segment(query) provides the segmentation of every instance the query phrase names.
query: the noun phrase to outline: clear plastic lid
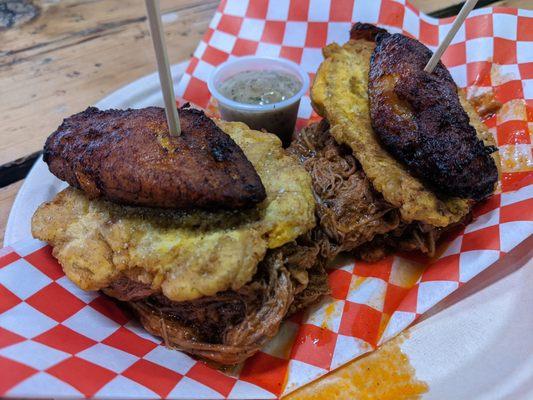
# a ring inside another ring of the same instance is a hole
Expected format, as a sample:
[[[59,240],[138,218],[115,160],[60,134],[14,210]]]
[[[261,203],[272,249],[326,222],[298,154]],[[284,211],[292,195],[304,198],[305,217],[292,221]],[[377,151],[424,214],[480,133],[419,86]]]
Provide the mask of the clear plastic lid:
[[[262,112],[285,107],[295,103],[306,93],[309,87],[309,76],[299,65],[286,59],[267,57],[249,56],[245,56],[222,63],[215,69],[208,80],[208,87],[214,98],[225,106],[236,110],[252,112]],[[284,72],[294,76],[301,82],[301,87],[299,91],[289,98],[279,102],[261,105],[241,103],[225,97],[219,90],[220,84],[229,78],[241,72],[250,71],[268,71]]]

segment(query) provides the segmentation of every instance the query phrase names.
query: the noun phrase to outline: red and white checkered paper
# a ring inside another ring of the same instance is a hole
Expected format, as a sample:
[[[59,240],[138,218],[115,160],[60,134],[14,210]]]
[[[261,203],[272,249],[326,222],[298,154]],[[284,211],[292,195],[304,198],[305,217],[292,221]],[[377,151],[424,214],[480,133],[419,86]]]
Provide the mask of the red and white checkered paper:
[[[96,293],[83,292],[67,279],[46,245],[34,239],[0,251],[0,395],[13,397],[182,398],[274,398],[291,391],[368,351],[402,331],[421,314],[511,250],[533,232],[533,159],[531,151],[531,135],[533,120],[533,12],[506,8],[487,8],[473,12],[459,32],[443,58],[459,86],[472,95],[492,90],[503,106],[497,114],[485,121],[496,138],[502,157],[502,190],[475,210],[476,220],[449,239],[439,259],[429,260],[414,254],[401,254],[371,265],[346,259],[328,270],[332,294],[320,304],[286,322],[277,337],[260,352],[245,363],[237,376],[228,376],[179,352],[166,349],[157,338],[152,337],[110,300]],[[392,31],[414,36],[434,50],[450,27],[452,19],[438,20],[428,17],[404,1],[304,0],[277,1],[259,0],[222,1],[179,86],[178,95],[200,107],[209,108],[211,98],[205,81],[216,65],[231,58],[251,54],[285,57],[301,64],[312,78],[322,59],[321,49],[327,42],[346,42],[351,24],[358,21],[375,23]],[[309,98],[304,97],[299,113],[299,126],[307,123],[313,116]]]

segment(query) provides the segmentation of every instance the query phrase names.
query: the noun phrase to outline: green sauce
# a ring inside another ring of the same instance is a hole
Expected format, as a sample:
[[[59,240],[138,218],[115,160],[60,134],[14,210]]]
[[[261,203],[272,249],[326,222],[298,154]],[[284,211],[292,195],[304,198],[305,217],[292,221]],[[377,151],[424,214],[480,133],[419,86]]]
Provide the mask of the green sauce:
[[[246,71],[232,76],[221,83],[219,90],[223,96],[240,103],[262,105],[277,103],[285,100],[295,95],[301,89],[302,84],[296,76],[284,72],[268,70],[260,71]]]

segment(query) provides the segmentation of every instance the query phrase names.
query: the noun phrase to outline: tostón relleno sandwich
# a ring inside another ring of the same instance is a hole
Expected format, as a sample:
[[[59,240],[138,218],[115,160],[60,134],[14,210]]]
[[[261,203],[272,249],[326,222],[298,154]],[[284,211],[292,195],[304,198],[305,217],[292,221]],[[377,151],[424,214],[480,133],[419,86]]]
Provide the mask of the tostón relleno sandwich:
[[[319,226],[314,230],[313,238],[321,246],[321,253],[330,257],[342,251],[350,251],[367,261],[375,261],[396,250],[417,250],[432,256],[435,252],[436,241],[447,231],[470,220],[473,205],[491,195],[497,182],[499,161],[493,138],[463,94],[459,91],[446,67],[440,62],[431,74],[423,70],[432,52],[418,41],[399,34],[393,34],[369,24],[356,23],[351,29],[349,41],[342,46],[333,43],[323,48],[324,60],[318,70],[311,91],[312,104],[317,113],[325,119],[297,133],[289,150],[298,157],[312,177]]]
[[[50,243],[67,276],[82,289],[99,290],[128,304],[148,331],[164,338],[167,345],[220,364],[237,364],[258,351],[278,330],[283,318],[321,298],[328,290],[324,264],[341,252],[349,251],[363,259],[373,262],[396,250],[416,250],[433,255],[437,239],[447,231],[468,221],[474,204],[493,194],[498,177],[498,160],[492,138],[441,62],[430,75],[422,70],[432,53],[418,41],[365,24],[355,24],[346,45],[329,44],[311,90],[312,105],[323,119],[297,133],[287,152],[274,134],[250,130],[245,124],[208,119],[202,112],[186,107],[179,109],[182,136],[169,136],[163,109],[153,107],[140,110],[99,110],[92,108],[68,118],[47,140],[43,156],[53,174],[71,185],[37,210],[32,221],[33,236]]]
[[[100,110],[92,108],[70,117],[47,139],[43,156],[53,174],[71,185],[52,200],[40,206],[32,220],[33,236],[50,243],[67,277],[84,290],[99,290],[127,304],[138,316],[147,331],[162,337],[167,345],[220,364],[236,364],[249,357],[277,333],[280,324],[287,315],[317,300],[328,290],[322,261],[318,257],[318,246],[302,236],[315,226],[314,203],[309,175],[281,146],[276,135],[252,130],[242,123],[211,120],[200,111],[189,108],[179,109],[182,133],[178,138],[168,135],[164,109],[153,107],[139,110]]]

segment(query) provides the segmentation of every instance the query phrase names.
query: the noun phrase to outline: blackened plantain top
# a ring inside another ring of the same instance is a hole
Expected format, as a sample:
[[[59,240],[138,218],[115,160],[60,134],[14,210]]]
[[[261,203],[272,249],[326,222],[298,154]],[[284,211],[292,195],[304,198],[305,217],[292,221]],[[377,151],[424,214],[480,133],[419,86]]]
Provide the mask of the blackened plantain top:
[[[418,41],[399,34],[390,34],[379,32],[375,37],[377,45],[371,59],[368,87],[372,127],[386,149],[399,161],[405,164],[410,172],[422,179],[427,185],[441,195],[480,200],[493,192],[498,176],[497,168],[491,155],[497,149],[491,146],[486,146],[477,138],[475,129],[470,124],[469,117],[460,104],[456,86],[449,72],[440,61],[431,74],[422,71],[431,56],[431,51]]]
[[[355,40],[365,40],[370,42],[374,42],[377,35],[382,34],[388,34],[388,31],[382,28],[380,28],[375,25],[369,23],[355,22],[350,31],[350,39]]]
[[[102,111],[92,106],[84,111],[65,119],[60,127],[47,139],[44,149],[44,160],[53,174],[73,186],[83,190],[92,198],[101,197],[121,204],[180,209],[200,208],[205,209],[238,209],[253,206],[266,198],[265,189],[256,171],[239,146],[210,119],[201,111],[183,107],[179,111],[182,134],[176,138],[169,134],[164,109],[156,107],[137,109]]]

